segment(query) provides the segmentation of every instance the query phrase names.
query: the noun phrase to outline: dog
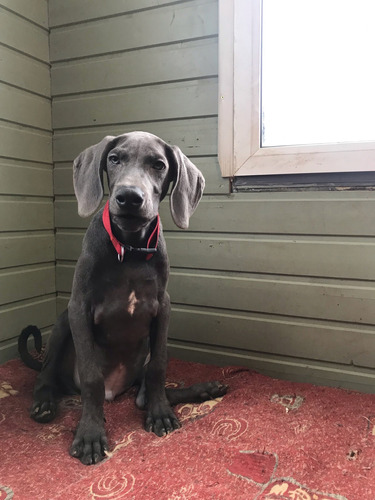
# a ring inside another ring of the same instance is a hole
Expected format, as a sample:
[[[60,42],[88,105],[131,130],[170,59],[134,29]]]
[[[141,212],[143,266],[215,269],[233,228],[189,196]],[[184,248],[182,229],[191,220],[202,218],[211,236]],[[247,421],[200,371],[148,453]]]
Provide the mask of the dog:
[[[170,299],[166,290],[169,272],[169,264],[166,246],[158,213],[160,203],[166,196],[171,183],[170,210],[174,223],[180,228],[185,229],[202,196],[205,182],[200,170],[175,146],[171,146],[155,135],[138,131],[116,136],[107,136],[101,142],[84,150],[73,162],[73,182],[80,217],[88,217],[98,210],[103,197],[103,171],[108,176],[109,198],[104,207],[94,215],[83,240],[82,251],[75,269],[71,297],[67,308],[57,320],[47,344],[42,364],[28,354],[26,342],[29,335],[34,334],[40,350],[40,331],[32,325],[24,329],[19,338],[19,350],[24,363],[39,370],[34,390],[31,417],[38,422],[49,422],[56,416],[57,400],[60,394],[82,393],[82,413],[69,453],[86,465],[98,463],[106,456],[108,450],[103,406],[104,400],[111,400],[134,385],[139,387],[135,404],[146,411],[145,430],[163,436],[179,428],[180,424],[172,409],[174,405],[184,402],[198,402],[222,396],[227,392],[227,387],[217,381],[200,383],[184,389],[165,389],[167,358],[167,337],[170,312]]]

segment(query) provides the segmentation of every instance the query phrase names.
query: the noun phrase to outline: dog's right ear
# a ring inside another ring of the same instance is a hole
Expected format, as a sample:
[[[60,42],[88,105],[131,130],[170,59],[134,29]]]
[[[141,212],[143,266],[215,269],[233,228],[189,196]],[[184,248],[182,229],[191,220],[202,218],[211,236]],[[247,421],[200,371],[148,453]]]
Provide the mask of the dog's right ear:
[[[75,194],[78,202],[78,212],[81,217],[87,217],[93,214],[98,208],[103,197],[103,170],[105,166],[106,158],[106,154],[110,149],[114,136],[106,136],[101,142],[84,150],[74,161],[73,166],[73,182]]]

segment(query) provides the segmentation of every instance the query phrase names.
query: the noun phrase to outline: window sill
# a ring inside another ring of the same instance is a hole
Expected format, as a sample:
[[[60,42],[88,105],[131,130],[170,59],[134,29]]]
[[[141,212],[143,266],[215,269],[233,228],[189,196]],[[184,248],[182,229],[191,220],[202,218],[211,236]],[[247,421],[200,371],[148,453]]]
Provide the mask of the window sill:
[[[338,172],[336,173],[324,173],[277,175],[255,176],[242,176],[234,177],[232,181],[232,193],[251,192],[290,191],[332,191],[355,190],[367,190],[371,191],[375,190],[375,172]]]

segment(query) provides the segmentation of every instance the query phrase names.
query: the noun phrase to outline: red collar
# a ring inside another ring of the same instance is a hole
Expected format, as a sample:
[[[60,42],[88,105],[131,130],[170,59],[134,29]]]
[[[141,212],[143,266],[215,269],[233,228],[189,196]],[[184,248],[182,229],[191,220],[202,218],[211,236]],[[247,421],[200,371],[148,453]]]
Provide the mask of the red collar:
[[[160,219],[158,214],[155,226],[147,242],[147,248],[138,248],[128,245],[120,243],[114,235],[112,231],[110,219],[109,206],[109,202],[108,200],[104,208],[102,218],[103,224],[118,255],[118,260],[122,263],[126,251],[133,252],[131,251],[145,253],[146,255],[146,260],[150,260],[155,252],[156,253],[158,244],[160,229]],[[155,245],[151,247],[152,243]]]

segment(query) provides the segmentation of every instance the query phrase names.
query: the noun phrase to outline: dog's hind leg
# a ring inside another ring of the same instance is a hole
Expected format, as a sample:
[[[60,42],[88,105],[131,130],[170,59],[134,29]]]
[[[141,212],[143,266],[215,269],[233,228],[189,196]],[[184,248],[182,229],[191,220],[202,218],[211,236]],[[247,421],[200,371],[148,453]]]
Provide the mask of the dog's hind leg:
[[[169,401],[172,406],[182,403],[197,403],[223,396],[227,393],[228,386],[224,385],[217,381],[209,382],[198,383],[186,388],[177,389],[173,388],[166,388],[166,394]]]
[[[217,381],[211,382],[198,383],[186,388],[166,388],[166,395],[171,407],[181,403],[197,403],[223,396],[227,393],[228,386],[224,385]],[[147,404],[145,390],[145,381],[143,379],[138,391],[136,399],[136,404],[138,408],[144,410]]]
[[[58,386],[59,382],[60,371],[62,367],[62,361],[66,348],[68,340],[71,335],[67,311],[64,311],[57,320],[47,344],[42,370],[37,377],[33,395],[33,402],[31,410],[31,418],[38,422],[43,423],[49,422],[56,416],[57,408],[57,399],[59,392]]]

